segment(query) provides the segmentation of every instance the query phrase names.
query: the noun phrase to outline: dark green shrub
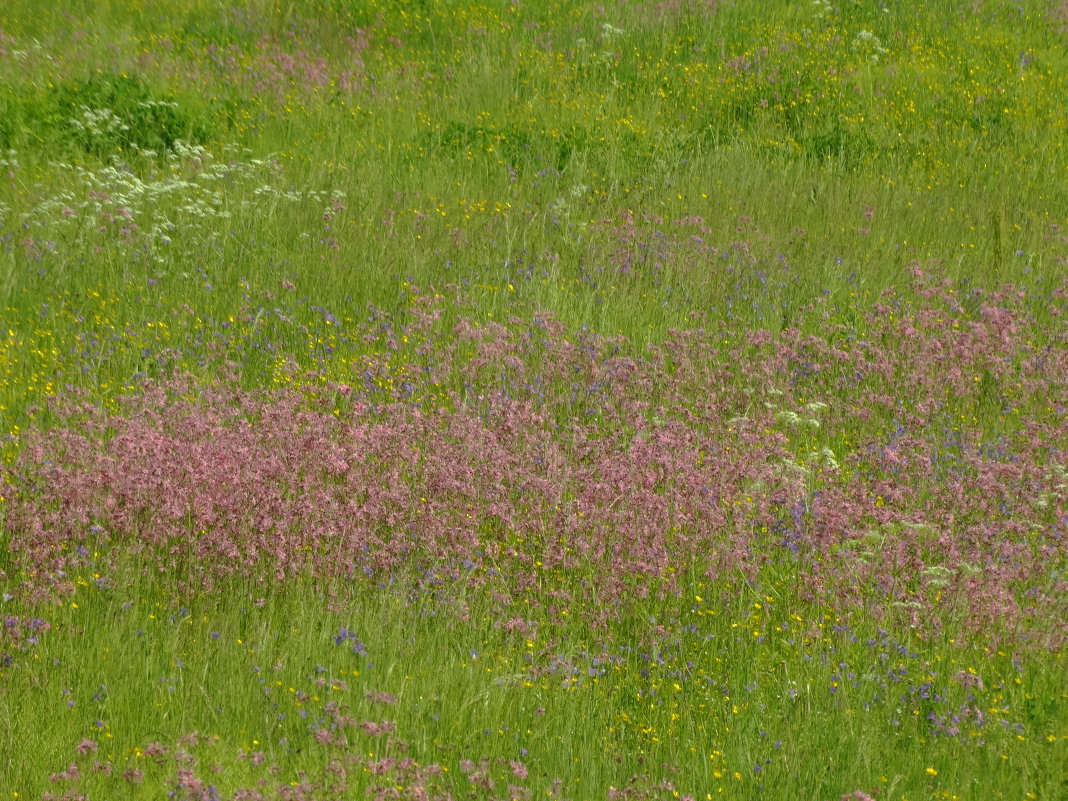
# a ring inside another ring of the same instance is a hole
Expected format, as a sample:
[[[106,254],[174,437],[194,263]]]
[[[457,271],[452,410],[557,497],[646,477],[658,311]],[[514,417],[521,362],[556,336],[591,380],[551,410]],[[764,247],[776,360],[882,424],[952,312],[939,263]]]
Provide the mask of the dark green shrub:
[[[178,138],[200,143],[210,138],[211,124],[164,95],[155,91],[139,77],[120,73],[103,72],[81,79],[73,79],[45,88],[34,86],[9,86],[0,91],[0,147],[23,150],[44,147],[55,151],[74,150],[101,157],[132,146],[157,151],[169,149]]]

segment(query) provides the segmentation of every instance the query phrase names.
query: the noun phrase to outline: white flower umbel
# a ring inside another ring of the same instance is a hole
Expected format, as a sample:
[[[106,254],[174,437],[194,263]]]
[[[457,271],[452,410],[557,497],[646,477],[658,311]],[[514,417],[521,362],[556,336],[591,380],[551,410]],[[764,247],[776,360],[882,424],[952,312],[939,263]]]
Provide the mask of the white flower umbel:
[[[95,138],[102,138],[107,137],[117,132],[128,131],[129,127],[117,114],[109,109],[93,109],[84,105],[80,106],[81,114],[69,120],[71,126],[80,132]]]
[[[865,29],[860,31],[853,40],[852,45],[853,50],[873,63],[877,63],[881,57],[887,55],[888,51],[883,45],[879,38],[872,32]]]
[[[335,214],[343,207],[339,202],[344,193],[279,187],[279,169],[272,157],[253,159],[251,150],[228,144],[222,150],[225,161],[217,159],[206,147],[179,140],[165,153],[161,165],[156,152],[131,145],[128,162],[114,156],[108,166],[92,169],[68,163],[55,163],[51,165],[69,175],[71,188],[53,193],[19,216],[28,227],[50,227],[69,244],[103,245],[121,250],[149,245],[161,260],[160,249],[169,246],[178,235],[194,243],[208,239],[218,227],[214,222],[231,218],[236,211],[269,213],[281,204],[292,205],[314,203]],[[94,135],[122,129],[123,123],[111,112],[83,108],[83,114],[71,125]],[[0,220],[9,214],[3,210]]]

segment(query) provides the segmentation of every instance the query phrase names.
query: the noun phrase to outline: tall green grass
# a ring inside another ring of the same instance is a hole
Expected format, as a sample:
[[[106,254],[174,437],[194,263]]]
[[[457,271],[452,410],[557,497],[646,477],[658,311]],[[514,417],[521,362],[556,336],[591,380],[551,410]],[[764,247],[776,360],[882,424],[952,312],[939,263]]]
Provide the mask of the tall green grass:
[[[1062,3],[700,2],[360,2],[345,0],[150,3],[11,0],[0,9],[0,412],[6,463],[13,462],[26,428],[50,425],[49,400],[73,392],[104,408],[174,366],[213,381],[227,362],[247,387],[306,383],[316,392],[376,359],[397,376],[410,352],[368,335],[378,321],[411,322],[416,294],[446,294],[444,338],[462,316],[484,323],[547,312],[570,328],[657,345],[675,328],[826,332],[831,323],[863,339],[868,309],[892,287],[906,305],[914,299],[913,270],[952,280],[964,304],[970,288],[1021,287],[1048,346],[1064,347],[1064,323],[1053,302],[1068,265],[1068,21]],[[289,587],[272,595],[242,584],[215,600],[177,597],[170,578],[139,575],[132,556],[123,578],[100,590],[89,573],[61,607],[0,604],[0,614],[41,616],[52,629],[0,674],[0,797],[36,798],[64,787],[48,777],[78,759],[145,771],[128,797],[157,797],[173,787],[175,742],[197,730],[197,760],[219,764],[221,793],[266,777],[277,784],[330,775],[331,746],[315,743],[307,726],[336,698],[358,719],[395,721],[396,737],[354,734],[357,752],[414,759],[449,767],[433,784],[459,798],[470,790],[459,760],[486,758],[501,798],[509,781],[560,798],[599,798],[635,775],[629,798],[672,796],[661,780],[696,798],[835,798],[858,789],[888,799],[1056,799],[1068,792],[1063,654],[1009,652],[947,632],[943,642],[835,617],[797,597],[788,575],[766,578],[772,596],[738,581],[713,589],[692,578],[685,597],[653,602],[604,630],[590,630],[585,613],[538,620],[536,636],[503,635],[486,598],[458,587],[415,598],[400,575],[390,587]],[[919,683],[937,673],[936,691],[965,700],[967,685],[950,678],[974,668],[983,677],[982,714],[1027,723],[982,734],[983,748],[931,736]],[[84,768],[87,797],[111,797],[118,780]],[[22,580],[6,547],[0,555],[0,586],[13,591]],[[644,645],[656,624],[673,632],[669,654]],[[366,655],[332,639],[342,626],[359,633]],[[983,421],[991,438],[1015,425],[990,409]],[[380,780],[354,768],[351,798]],[[715,640],[678,633],[698,615]],[[858,423],[858,436],[887,430],[889,416]],[[143,750],[152,741],[173,749],[158,763]],[[530,780],[509,779],[515,759],[529,766]],[[99,743],[95,756],[72,751],[84,737]],[[367,691],[395,694],[395,706],[367,700]],[[263,770],[246,759],[264,751]]]

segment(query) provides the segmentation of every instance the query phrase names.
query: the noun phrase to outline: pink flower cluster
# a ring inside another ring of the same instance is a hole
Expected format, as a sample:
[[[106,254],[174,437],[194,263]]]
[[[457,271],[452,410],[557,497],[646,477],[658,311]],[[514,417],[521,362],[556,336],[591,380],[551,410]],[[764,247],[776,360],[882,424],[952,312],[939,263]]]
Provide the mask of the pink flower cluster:
[[[484,326],[464,321],[441,337],[441,313],[420,311],[411,329],[412,382],[386,392],[369,384],[361,393],[358,377],[314,398],[295,390],[249,392],[225,381],[209,387],[178,379],[152,385],[113,415],[78,403],[56,408],[68,424],[30,434],[6,480],[17,488],[6,509],[12,548],[42,587],[53,591],[82,548],[108,543],[203,591],[232,578],[282,582],[299,575],[351,579],[413,569],[421,585],[459,579],[491,587],[500,599],[530,597],[559,606],[583,605],[570,589],[544,593],[546,572],[578,572],[602,616],[644,596],[679,592],[683,575],[743,572],[753,582],[769,562],[789,564],[806,595],[837,606],[865,605],[879,617],[902,617],[920,628],[937,629],[950,619],[1051,645],[1068,635],[1065,571],[1068,529],[1068,349],[1063,332],[1050,342],[1027,296],[1011,287],[997,293],[963,292],[919,274],[913,303],[888,292],[876,301],[858,330],[823,309],[820,333],[677,331],[662,346],[638,349],[622,338],[570,332],[546,315]],[[437,395],[437,408],[411,399]],[[1049,301],[1064,306],[1062,288]]]

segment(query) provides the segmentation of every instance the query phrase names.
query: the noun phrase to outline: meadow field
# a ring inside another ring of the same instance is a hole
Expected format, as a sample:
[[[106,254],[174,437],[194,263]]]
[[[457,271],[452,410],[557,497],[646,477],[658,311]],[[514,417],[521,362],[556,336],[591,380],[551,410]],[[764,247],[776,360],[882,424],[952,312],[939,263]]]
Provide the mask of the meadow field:
[[[569,801],[966,801],[1068,800],[1068,4],[1062,0],[179,0],[5,0],[0,6],[0,800]]]

